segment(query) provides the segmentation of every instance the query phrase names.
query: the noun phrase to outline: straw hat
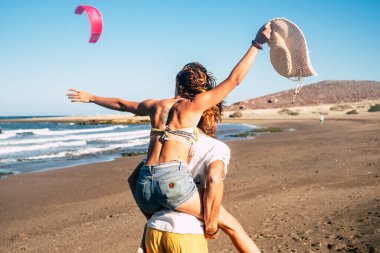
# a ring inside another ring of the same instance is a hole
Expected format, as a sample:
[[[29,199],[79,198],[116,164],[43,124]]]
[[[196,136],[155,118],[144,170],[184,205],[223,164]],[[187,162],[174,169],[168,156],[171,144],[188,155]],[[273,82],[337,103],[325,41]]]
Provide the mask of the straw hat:
[[[270,40],[268,42],[270,49],[270,59],[273,66],[278,73],[283,76],[289,78],[294,78],[299,79],[303,77],[316,76],[317,74],[311,64],[306,41],[304,36],[299,27],[292,22],[284,18],[276,18],[271,20],[271,28],[272,32]]]

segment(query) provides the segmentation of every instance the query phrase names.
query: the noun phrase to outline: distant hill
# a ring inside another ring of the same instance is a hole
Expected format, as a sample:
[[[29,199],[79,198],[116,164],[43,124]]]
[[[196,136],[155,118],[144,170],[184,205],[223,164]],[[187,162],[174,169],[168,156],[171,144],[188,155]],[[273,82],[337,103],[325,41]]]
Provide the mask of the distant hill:
[[[332,81],[328,80],[317,83],[303,86],[294,104],[291,103],[293,97],[294,89],[287,90],[272,94],[235,103],[230,106],[227,106],[226,110],[230,111],[242,109],[265,109],[304,106],[326,104],[334,104],[354,102],[365,100],[375,100],[380,99],[380,82],[372,81],[346,81],[342,80]]]

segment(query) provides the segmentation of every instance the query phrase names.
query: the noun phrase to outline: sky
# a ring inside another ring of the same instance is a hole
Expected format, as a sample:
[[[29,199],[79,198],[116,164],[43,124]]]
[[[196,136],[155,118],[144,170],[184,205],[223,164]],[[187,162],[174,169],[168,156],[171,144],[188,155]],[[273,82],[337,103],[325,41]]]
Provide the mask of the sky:
[[[140,101],[151,98],[160,99],[173,97],[176,73],[188,62],[199,62],[212,72],[219,82],[224,80],[248,49],[258,29],[269,20],[276,17],[284,17],[291,20],[301,28],[307,40],[312,64],[319,76],[305,79],[305,85],[325,80],[369,80],[380,81],[380,21],[380,0],[316,0],[312,1],[284,0],[261,1],[251,0],[194,0],[190,1],[170,0],[54,0],[0,0],[0,107],[0,116],[63,115],[93,115],[118,113],[92,104],[71,103],[66,96],[68,88],[75,88],[106,97],[120,97],[127,100]],[[258,56],[252,68],[243,82],[227,98],[227,104],[280,91],[294,87],[294,82],[278,75],[270,64],[269,49],[266,45]],[[74,10],[80,3],[96,7],[102,12],[104,23],[102,36],[96,44],[89,44],[90,26],[86,14],[75,15]]]

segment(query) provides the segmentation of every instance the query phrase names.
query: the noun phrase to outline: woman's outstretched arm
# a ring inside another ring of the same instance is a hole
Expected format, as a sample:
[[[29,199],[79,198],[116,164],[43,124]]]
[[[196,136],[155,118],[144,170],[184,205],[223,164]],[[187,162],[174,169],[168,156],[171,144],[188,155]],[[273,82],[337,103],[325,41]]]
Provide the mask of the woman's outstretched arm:
[[[203,93],[197,95],[192,102],[192,106],[194,109],[194,111],[202,112],[207,109],[215,105],[220,102],[236,87],[240,84],[243,79],[244,79],[256,58],[259,49],[255,46],[251,46],[243,57],[239,62],[234,68],[230,74],[227,79],[222,82],[215,88],[207,92]],[[259,44],[264,44],[269,40],[271,32],[270,23],[268,22],[267,24],[260,28],[256,36],[255,41]]]
[[[105,97],[97,96],[85,91],[81,91],[70,87],[69,91],[71,91],[67,95],[71,102],[94,103],[98,105],[109,109],[128,112],[141,116],[145,116],[149,115],[149,108],[151,107],[155,100],[146,100],[142,102],[137,102],[124,100],[119,98],[109,98]]]

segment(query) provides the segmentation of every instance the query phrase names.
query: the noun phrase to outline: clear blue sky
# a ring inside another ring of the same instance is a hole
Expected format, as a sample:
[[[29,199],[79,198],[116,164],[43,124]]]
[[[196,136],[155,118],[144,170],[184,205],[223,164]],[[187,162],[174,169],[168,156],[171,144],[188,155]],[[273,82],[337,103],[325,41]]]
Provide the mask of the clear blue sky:
[[[352,79],[359,80],[380,80],[379,62],[380,56],[380,1],[373,0],[317,1],[279,1],[199,0],[186,1],[120,0],[88,0],[84,1],[68,0],[0,0],[0,116],[19,115],[73,115],[114,113],[91,104],[70,103],[65,96],[67,88],[73,87],[104,96],[115,96],[137,101],[149,98],[165,98],[173,96],[175,75],[188,62],[197,61],[213,72],[219,81],[223,80],[247,50],[259,27],[271,18],[284,16],[298,24],[305,34],[311,55],[312,64],[320,76],[306,79],[306,84],[326,80]],[[293,87],[294,83],[276,74],[269,61],[269,51],[267,47],[260,54],[246,79],[227,99],[228,104],[238,101],[279,91]],[[90,26],[86,15],[74,15],[74,9],[81,4],[96,6],[103,13],[104,27],[102,36],[97,44],[89,44]]]

